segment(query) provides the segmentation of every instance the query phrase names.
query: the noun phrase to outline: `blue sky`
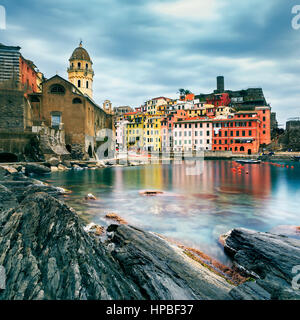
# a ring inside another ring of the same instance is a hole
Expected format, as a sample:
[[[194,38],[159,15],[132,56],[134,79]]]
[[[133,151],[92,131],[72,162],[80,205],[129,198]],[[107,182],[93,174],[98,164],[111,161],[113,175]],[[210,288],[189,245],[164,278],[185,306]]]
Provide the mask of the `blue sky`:
[[[33,60],[46,77],[50,77],[57,73],[67,79],[66,69],[70,55],[81,38],[93,61],[95,73],[94,86],[94,98],[99,105],[106,99],[110,99],[114,106],[122,105],[139,106],[146,100],[156,96],[176,97],[178,88],[186,88],[197,94],[211,92],[216,86],[216,76],[225,75],[225,88],[235,90],[251,87],[262,87],[267,100],[277,114],[280,124],[284,124],[287,118],[300,115],[300,30],[295,30],[291,27],[292,7],[300,1],[278,0],[109,0],[87,0],[83,1],[71,0],[0,0],[0,4],[6,8],[7,18],[7,30],[0,30],[0,42],[9,45],[18,45],[22,47],[22,54],[27,58]]]

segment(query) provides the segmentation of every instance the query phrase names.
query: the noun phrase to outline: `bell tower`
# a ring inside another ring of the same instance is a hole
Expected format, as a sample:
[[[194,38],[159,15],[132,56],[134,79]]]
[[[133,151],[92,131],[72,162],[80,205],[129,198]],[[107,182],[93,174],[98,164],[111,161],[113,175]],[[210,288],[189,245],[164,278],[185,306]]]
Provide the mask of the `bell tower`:
[[[114,113],[113,112],[112,104],[110,100],[105,100],[103,103],[103,108],[106,113],[110,114]]]
[[[69,81],[75,85],[82,93],[87,95],[91,98],[93,98],[93,80],[94,72],[92,66],[93,64],[87,51],[82,46],[82,42],[81,40],[79,46],[73,51],[72,55],[69,60],[69,68],[67,69]]]

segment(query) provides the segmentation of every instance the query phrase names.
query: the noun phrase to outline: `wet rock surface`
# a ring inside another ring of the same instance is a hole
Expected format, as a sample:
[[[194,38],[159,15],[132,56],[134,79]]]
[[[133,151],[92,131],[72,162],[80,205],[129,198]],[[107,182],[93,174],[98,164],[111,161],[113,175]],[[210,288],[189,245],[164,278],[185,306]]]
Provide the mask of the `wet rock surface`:
[[[0,264],[6,268],[7,279],[6,290],[0,291],[0,299],[219,299],[228,298],[227,292],[233,287],[224,280],[198,264],[189,262],[185,256],[156,236],[129,226],[111,226],[110,231],[112,238],[106,243],[102,243],[92,234],[85,232],[76,212],[58,200],[45,193],[35,193],[26,197],[20,205],[11,210],[3,211],[0,215]]]
[[[300,240],[289,238],[285,236],[253,231],[241,228],[232,230],[224,239],[225,243],[224,249],[232,257],[235,264],[241,270],[248,275],[252,277],[254,281],[245,283],[230,291],[231,298],[238,299],[300,299],[300,290],[293,286],[293,278],[295,282],[296,273],[294,268],[300,265]]]
[[[16,197],[15,197],[14,193],[9,190],[9,189],[2,185],[0,185],[0,213],[5,210],[8,210],[17,206],[18,202]]]
[[[228,299],[228,292],[233,286],[228,284],[224,279],[211,272],[206,268],[195,262],[182,253],[176,246],[172,246],[166,241],[155,235],[133,227],[124,225],[111,225],[107,231],[113,233],[111,241],[109,245],[112,249],[112,255],[125,273],[127,278],[136,283],[144,295],[146,299],[204,299]]]

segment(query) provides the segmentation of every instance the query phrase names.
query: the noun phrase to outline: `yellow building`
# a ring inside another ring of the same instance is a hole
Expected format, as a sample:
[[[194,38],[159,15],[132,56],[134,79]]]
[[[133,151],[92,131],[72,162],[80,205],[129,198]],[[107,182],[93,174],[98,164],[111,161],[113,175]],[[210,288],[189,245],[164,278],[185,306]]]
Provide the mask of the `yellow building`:
[[[216,117],[218,117],[222,116],[226,117],[234,112],[234,111],[231,107],[227,106],[219,106],[218,108],[217,106],[216,113]]]
[[[127,123],[126,130],[126,134],[127,146],[128,150],[132,150],[138,152],[142,151],[143,150],[144,142],[144,121],[146,118],[143,114],[139,114],[135,113],[136,114],[132,114],[127,118],[129,122]]]
[[[157,114],[158,110],[158,108],[162,108],[160,107],[168,104],[168,103],[171,99],[164,97],[159,97],[146,101],[145,106],[146,104],[146,111],[149,115],[153,115]]]
[[[193,109],[185,110],[188,117],[202,117],[206,115],[206,110],[203,106],[203,108],[197,108]]]
[[[145,121],[144,124],[144,150],[149,151],[161,151],[161,116],[148,116]]]
[[[68,70],[68,77],[69,81],[77,87],[82,93],[87,95],[91,98],[93,98],[93,80],[94,72],[92,68],[92,62],[88,53],[82,46],[82,42],[80,42],[79,46],[74,50],[72,55],[69,60],[70,64]]]

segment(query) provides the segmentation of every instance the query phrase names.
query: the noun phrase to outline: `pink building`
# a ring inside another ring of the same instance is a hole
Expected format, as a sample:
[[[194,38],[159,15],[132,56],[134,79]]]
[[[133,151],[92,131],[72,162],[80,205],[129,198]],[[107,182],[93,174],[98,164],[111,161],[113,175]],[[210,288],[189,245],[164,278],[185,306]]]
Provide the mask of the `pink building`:
[[[185,151],[206,150],[212,150],[212,120],[205,118],[196,117],[192,118],[187,118],[183,120],[174,123],[173,137],[174,145],[174,151],[179,152],[183,150]]]
[[[167,152],[168,152],[172,151],[174,147],[173,134],[174,127],[174,123],[180,120],[182,120],[186,118],[186,111],[182,110],[175,110],[177,111],[172,111],[166,116],[162,118],[161,123],[161,129],[162,147],[162,151]]]

